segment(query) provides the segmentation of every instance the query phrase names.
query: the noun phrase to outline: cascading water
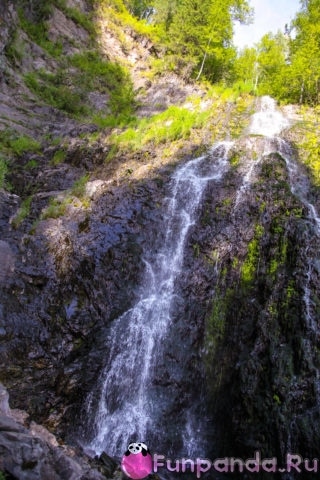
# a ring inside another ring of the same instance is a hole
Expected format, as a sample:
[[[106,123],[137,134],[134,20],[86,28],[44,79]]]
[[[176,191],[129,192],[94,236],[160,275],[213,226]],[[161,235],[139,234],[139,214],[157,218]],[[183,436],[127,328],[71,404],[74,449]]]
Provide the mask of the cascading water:
[[[155,386],[153,380],[159,361],[163,355],[163,345],[170,330],[173,312],[173,304],[179,296],[174,284],[182,268],[186,239],[191,226],[195,224],[198,207],[207,184],[212,181],[219,181],[227,170],[227,158],[232,142],[221,142],[215,146],[210,153],[190,161],[178,169],[173,177],[164,220],[160,230],[165,230],[165,236],[162,247],[158,253],[147,252],[145,256],[152,259],[145,262],[145,272],[139,300],[133,307],[113,322],[109,335],[109,354],[97,388],[90,395],[87,404],[87,410],[90,415],[94,401],[98,396],[97,410],[93,421],[95,435],[89,446],[99,453],[104,449],[110,454],[116,456],[121,455],[127,448],[129,442],[135,440],[146,441],[150,432],[157,432],[158,444],[161,445],[161,436],[165,437],[168,432],[161,430],[162,416],[166,409],[171,393],[168,389]],[[194,419],[186,411],[184,433],[180,432],[185,453],[190,455],[194,444],[190,427]]]
[[[261,110],[253,115],[252,121],[249,129],[249,133],[266,137],[262,154],[256,162],[251,163],[238,193],[236,206],[243,192],[250,185],[250,181],[254,168],[264,156],[273,153],[278,153],[285,161],[289,175],[290,187],[291,191],[307,209],[309,213],[309,217],[313,225],[314,234],[320,238],[320,217],[314,205],[308,201],[307,197],[310,187],[308,179],[300,170],[298,164],[294,161],[294,157],[291,145],[283,139],[277,136],[281,131],[289,126],[289,122],[276,108],[276,101],[270,97],[266,96],[261,98]],[[305,287],[304,299],[305,305],[305,314],[307,323],[315,332],[319,330],[313,317],[310,297],[311,293],[309,287],[312,269],[311,261],[309,259]]]
[[[206,416],[206,408],[201,409],[206,400],[194,402],[191,398],[179,404],[179,409],[173,407],[172,395],[178,395],[179,389],[173,394],[169,386],[178,384],[191,374],[183,363],[192,353],[180,338],[171,340],[170,348],[166,348],[167,341],[175,335],[175,325],[183,299],[177,281],[184,270],[184,256],[187,244],[186,240],[196,222],[204,191],[211,182],[222,190],[221,181],[228,169],[228,156],[232,143],[223,142],[216,145],[209,154],[190,161],[176,170],[170,185],[170,196],[164,200],[166,205],[163,222],[158,228],[163,246],[157,250],[144,252],[145,269],[137,303],[111,324],[107,344],[108,357],[95,389],[89,396],[87,403],[87,415],[92,421],[91,441],[89,446],[99,454],[103,450],[115,457],[122,455],[131,441],[153,441],[156,447],[168,446],[168,436],[173,454],[192,457],[205,455],[207,444],[205,428],[201,428],[201,417]],[[241,146],[246,148],[247,158],[242,156],[237,176],[241,171],[242,181],[236,193],[230,220],[233,229],[244,218],[245,200],[255,179],[259,164],[271,154],[279,154],[286,164],[291,191],[309,213],[305,221],[313,236],[320,237],[320,219],[315,206],[309,200],[309,182],[296,161],[290,144],[278,136],[290,122],[277,110],[275,101],[269,97],[262,97],[260,111],[253,115],[246,137],[241,139]],[[305,258],[303,295],[304,322],[311,333],[319,334],[312,297],[312,283],[315,272],[311,254],[306,250],[299,258]],[[177,342],[178,371],[174,372],[175,365],[165,365]],[[213,267],[215,278],[220,278],[220,258],[218,250]],[[289,431],[282,444],[283,453],[291,447],[291,434]],[[316,374],[314,389],[320,402],[320,375]],[[305,348],[312,353],[312,343],[305,339]],[[211,442],[215,435],[213,427],[207,434]],[[158,368],[162,368],[162,375],[157,376]],[[179,348],[185,352],[181,357]]]
[[[307,210],[308,214],[306,221],[309,226],[309,238],[307,245],[311,244],[314,238],[320,239],[320,217],[314,204],[309,201],[310,191],[310,183],[306,175],[295,159],[295,155],[291,144],[278,136],[282,130],[290,125],[289,121],[277,110],[275,101],[271,98],[266,96],[261,98],[261,110],[253,115],[248,131],[249,135],[258,135],[263,137],[261,152],[254,160],[247,162],[247,170],[243,177],[242,185],[238,191],[233,211],[234,214],[246,193],[250,188],[256,166],[269,154],[275,153],[281,156],[286,164],[291,192]],[[313,346],[312,339],[319,336],[320,328],[312,299],[312,291],[311,284],[312,276],[317,277],[314,254],[308,245],[303,252],[306,260],[304,275],[303,296],[305,325],[310,335],[304,339],[304,348],[309,358],[313,357]],[[315,369],[314,389],[318,406],[320,403],[320,375],[319,370]],[[289,429],[286,441],[283,445],[283,455],[292,450],[292,435]],[[247,140],[248,149],[258,145],[250,136]],[[291,474],[284,474],[283,479],[292,480],[296,477]]]

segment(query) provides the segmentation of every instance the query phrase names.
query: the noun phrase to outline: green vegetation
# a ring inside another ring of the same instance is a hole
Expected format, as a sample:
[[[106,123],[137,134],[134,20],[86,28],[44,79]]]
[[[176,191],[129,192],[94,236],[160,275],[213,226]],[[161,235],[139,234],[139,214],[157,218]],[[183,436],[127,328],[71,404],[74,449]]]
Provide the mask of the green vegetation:
[[[6,478],[5,474],[1,471],[0,472],[0,480],[6,480]]]
[[[14,228],[18,228],[21,223],[29,216],[32,202],[32,196],[29,196],[29,197],[22,201],[22,202],[18,210],[18,211],[12,221],[12,225]]]
[[[254,238],[249,242],[248,246],[248,250],[246,258],[242,265],[241,270],[241,278],[245,285],[246,284],[252,283],[255,277],[259,260],[260,252],[260,240],[264,232],[264,228],[260,225],[256,225],[254,236]]]
[[[206,326],[205,347],[207,351],[206,356],[206,360],[210,366],[212,359],[211,357],[216,354],[218,345],[223,339],[225,328],[226,317],[231,296],[232,296],[232,290],[228,289],[227,291],[223,293],[217,290],[214,296],[212,304],[212,309],[210,314],[206,320]]]
[[[86,174],[75,181],[75,182],[71,189],[66,192],[64,196],[54,197],[50,198],[49,204],[43,211],[41,215],[41,220],[52,218],[58,218],[66,213],[68,206],[72,205],[77,208],[89,208],[90,202],[85,193],[86,184],[90,176]]]
[[[47,32],[47,28],[46,24],[42,21],[36,22],[28,20],[24,13],[23,9],[21,7],[18,11],[20,24],[21,28],[25,31],[30,38],[42,48],[54,57],[59,57],[62,52],[62,43],[60,42],[54,43],[49,40]]]
[[[0,156],[0,189],[5,187],[5,179],[8,169],[7,162],[5,158],[1,155]]]
[[[312,109],[310,108],[301,108],[301,114],[303,118],[303,122],[301,122],[293,129],[297,145],[299,149],[300,157],[304,164],[309,168],[315,185],[320,187],[320,140],[318,132],[319,132],[320,120],[320,105]]]
[[[314,105],[319,104],[320,92],[319,72],[320,68],[320,0],[309,0],[301,3],[302,6],[291,25],[286,29],[286,33],[268,34],[264,36],[255,48],[244,49],[236,61],[234,67],[235,80],[243,81],[252,92],[259,94],[269,94],[286,103],[296,103]],[[292,39],[291,34],[291,28],[295,28],[296,35]]]
[[[48,73],[41,69],[38,73],[29,73],[25,75],[25,82],[32,92],[47,103],[70,114],[76,115],[84,115],[88,113],[88,110],[84,103],[82,95],[64,83],[67,79],[63,77],[62,72],[55,74]]]
[[[60,68],[55,74],[42,70],[28,73],[24,75],[25,82],[29,89],[43,101],[75,117],[80,117],[92,115],[98,124],[115,126],[128,121],[132,118],[132,113],[134,105],[134,98],[132,82],[125,68],[104,59],[95,51],[88,51],[81,54],[77,54],[70,58],[64,68]],[[92,91],[97,91],[103,93],[108,93],[108,109],[112,112],[107,115],[94,115],[87,96]],[[107,118],[104,123],[102,118]],[[74,67],[71,71],[70,66]]]
[[[110,62],[102,58],[100,54],[96,51],[88,51],[81,54],[74,55],[70,60],[71,65],[77,68],[81,75],[74,77],[75,84],[79,87],[85,87],[85,91],[90,91],[95,90],[103,93],[107,91],[110,96],[108,105],[114,118],[123,119],[123,117],[130,118],[134,104],[134,99],[133,86],[129,74],[126,69],[118,64]]]
[[[36,152],[40,151],[41,146],[39,142],[34,139],[30,137],[25,135],[20,135],[10,129],[0,131],[0,146],[1,150],[9,155],[17,155],[19,156],[27,152]]]
[[[62,163],[66,158],[67,153],[64,149],[60,149],[56,151],[53,156],[51,162],[54,165],[58,165]]]
[[[150,118],[146,118],[139,121],[136,127],[132,127],[120,134],[115,134],[113,140],[116,144],[131,150],[135,150],[139,149],[145,145],[150,143],[157,145],[182,138],[187,138],[190,134],[191,128],[201,128],[208,118],[208,112],[195,112],[182,107],[171,106],[165,111]]]

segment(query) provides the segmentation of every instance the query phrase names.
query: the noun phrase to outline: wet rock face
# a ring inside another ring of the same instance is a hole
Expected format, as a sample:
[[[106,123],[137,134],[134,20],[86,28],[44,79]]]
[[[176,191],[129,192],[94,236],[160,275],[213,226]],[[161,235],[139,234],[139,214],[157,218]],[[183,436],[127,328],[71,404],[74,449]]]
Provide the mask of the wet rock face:
[[[317,455],[319,438],[313,427],[319,415],[317,387],[318,339],[307,320],[305,298],[309,256],[315,261],[318,255],[314,246],[314,226],[306,220],[308,213],[305,207],[290,191],[288,175],[284,161],[277,153],[265,157],[255,169],[255,177],[235,209],[235,195],[239,190],[239,167],[228,172],[222,188],[215,188],[207,194],[199,224],[191,236],[188,265],[190,265],[187,310],[191,311],[194,306],[207,305],[206,314],[202,314],[198,307],[198,320],[205,318],[204,341],[202,345],[202,360],[206,366],[206,377],[208,408],[212,423],[208,433],[212,457],[236,456],[249,459],[255,450],[260,450],[264,456],[277,456],[282,460],[288,451],[296,451],[310,458]],[[313,302],[319,294],[319,282],[313,277],[311,287]]]
[[[141,259],[144,246],[154,241],[157,222],[160,212],[155,203],[161,201],[162,193],[157,184],[152,181],[127,187],[109,187],[106,193],[97,193],[90,214],[80,210],[67,216],[41,222],[34,233],[24,234],[24,228],[12,230],[8,221],[8,211],[1,211],[1,221],[5,226],[0,247],[0,252],[5,262],[2,270],[0,322],[1,362],[0,367],[1,377],[9,387],[14,406],[26,409],[39,420],[46,420],[51,427],[57,428],[63,415],[66,422],[73,422],[73,413],[78,417],[80,405],[95,381],[102,367],[105,355],[105,340],[110,322],[133,304],[143,265]],[[13,195],[8,201],[14,213],[16,199]],[[66,429],[61,424],[61,433]],[[39,197],[35,202],[42,202]]]

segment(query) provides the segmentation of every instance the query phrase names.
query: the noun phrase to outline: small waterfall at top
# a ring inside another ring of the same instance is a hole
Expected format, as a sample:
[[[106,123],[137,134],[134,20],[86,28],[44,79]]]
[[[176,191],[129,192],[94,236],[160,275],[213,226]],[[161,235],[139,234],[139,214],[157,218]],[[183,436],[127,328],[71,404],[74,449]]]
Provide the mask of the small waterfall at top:
[[[310,186],[306,175],[301,172],[298,165],[295,161],[291,145],[283,139],[277,136],[283,129],[289,126],[289,122],[280,112],[276,110],[276,102],[270,97],[265,96],[261,100],[261,111],[253,115],[252,122],[248,133],[264,135],[266,137],[265,142],[265,147],[262,156],[272,153],[277,153],[285,160],[289,176],[291,192],[298,198],[307,209],[309,213],[309,218],[313,225],[314,236],[320,237],[320,217],[314,205],[308,201],[307,197]],[[309,260],[306,278],[304,297],[306,322],[309,328],[311,328],[315,333],[319,331],[319,327],[317,325],[312,312],[311,297],[311,293],[309,288],[312,270],[311,260]],[[252,165],[249,170],[251,175],[252,169]],[[244,184],[247,181],[245,177]]]
[[[242,199],[250,185],[256,166],[260,163],[264,156],[277,151],[275,147],[275,135],[279,134],[283,129],[289,126],[288,120],[278,111],[276,109],[276,104],[275,100],[268,96],[261,97],[261,107],[259,112],[253,114],[250,125],[248,129],[248,134],[261,136],[265,137],[262,151],[258,158],[251,162],[247,162],[248,169],[244,175],[242,184],[237,192],[235,204],[232,212],[235,213]],[[255,140],[251,137],[247,137],[247,146],[249,151],[255,144]]]
[[[159,360],[163,355],[163,346],[166,338],[170,332],[173,312],[173,304],[178,294],[175,287],[175,283],[183,265],[184,249],[188,233],[197,218],[197,210],[203,193],[209,181],[219,181],[228,168],[227,156],[232,143],[223,141],[214,146],[209,154],[194,159],[177,169],[172,179],[171,194],[167,199],[167,207],[163,224],[158,228],[166,234],[160,252],[148,252],[149,261],[145,260],[145,272],[139,300],[134,306],[113,322],[109,332],[108,345],[109,354],[95,391],[90,394],[87,404],[88,416],[92,415],[93,405],[96,401],[95,417],[92,421],[95,434],[89,446],[99,453],[103,450],[114,456],[122,455],[131,441],[148,441],[149,435],[152,431],[156,436],[159,447],[168,433],[162,425],[162,417],[170,400],[171,393],[168,388],[156,386],[153,380]],[[191,433],[192,417],[186,410],[184,431],[179,433],[185,454],[191,454],[192,447],[195,443]]]

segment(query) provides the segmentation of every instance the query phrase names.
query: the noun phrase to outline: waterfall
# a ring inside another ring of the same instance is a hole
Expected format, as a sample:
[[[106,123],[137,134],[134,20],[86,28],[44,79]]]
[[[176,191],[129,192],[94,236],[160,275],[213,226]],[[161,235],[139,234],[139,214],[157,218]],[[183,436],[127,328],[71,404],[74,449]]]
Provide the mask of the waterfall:
[[[91,424],[91,439],[88,446],[98,454],[105,450],[108,454],[117,457],[122,455],[131,441],[142,441],[148,444],[151,438],[160,450],[169,436],[173,454],[193,457],[204,454],[207,450],[205,433],[206,411],[200,399],[195,402],[191,399],[185,402],[176,416],[170,421],[173,409],[171,384],[183,383],[183,377],[189,375],[188,367],[182,362],[192,354],[179,338],[174,339],[177,306],[184,302],[177,280],[184,271],[184,260],[188,237],[192,229],[197,223],[202,198],[207,186],[221,182],[228,169],[228,158],[233,142],[219,142],[207,154],[196,158],[177,168],[171,179],[168,197],[164,199],[164,210],[162,223],[157,226],[162,247],[150,249],[143,254],[144,271],[136,303],[110,324],[106,346],[107,358],[94,390],[89,394],[86,405],[87,416]],[[241,179],[233,202],[231,223],[236,225],[235,214],[243,215],[243,206],[261,162],[270,154],[279,154],[286,164],[291,192],[300,202],[309,214],[305,221],[313,237],[320,238],[320,218],[315,205],[310,200],[310,187],[308,179],[296,160],[291,145],[280,137],[281,132],[291,124],[277,109],[275,101],[269,97],[262,97],[260,110],[254,114],[241,146],[245,146],[246,156],[242,156],[237,174]],[[319,334],[312,293],[315,268],[312,262],[312,245],[309,254],[307,250],[302,253],[306,260],[303,289],[304,320],[309,333]],[[169,338],[171,351],[180,342],[185,354],[178,356],[179,367],[166,364],[169,349],[165,350]],[[315,390],[320,399],[320,376],[316,373]],[[287,432],[286,447],[290,450],[291,432]],[[218,278],[219,264],[217,255],[214,267]],[[306,349],[312,350],[311,340],[305,339]],[[164,368],[160,383],[157,374],[160,367]],[[178,319],[185,327],[184,319]],[[173,372],[173,368],[180,368],[178,372]]]
[[[290,188],[292,192],[306,208],[309,213],[309,218],[313,226],[315,236],[320,237],[320,218],[315,206],[307,199],[310,188],[309,181],[307,177],[294,159],[294,154],[291,145],[286,141],[278,136],[283,129],[287,128],[290,124],[288,120],[277,110],[275,100],[268,96],[261,97],[261,106],[259,111],[253,115],[248,131],[248,135],[260,135],[264,137],[263,147],[262,152],[257,159],[247,163],[247,171],[243,177],[242,184],[238,190],[233,211],[234,214],[246,192],[250,187],[254,173],[256,167],[266,155],[273,153],[278,153],[284,160],[286,164],[289,176]],[[306,324],[316,333],[319,328],[312,312],[312,307],[310,283],[313,266],[310,258],[307,266],[306,281],[304,287],[304,296]],[[252,143],[248,137],[247,142],[247,147],[252,147]]]
[[[207,154],[192,160],[178,168],[173,176],[163,223],[158,230],[165,233],[162,247],[159,252],[145,252],[145,268],[140,297],[135,305],[112,323],[108,338],[108,348],[109,354],[95,390],[90,394],[87,404],[88,415],[92,415],[94,401],[98,403],[93,423],[94,437],[89,446],[99,454],[104,450],[115,456],[121,455],[127,448],[129,440],[147,441],[149,432],[156,432],[161,445],[161,437],[168,433],[161,430],[161,412],[165,411],[171,393],[168,388],[156,388],[152,381],[157,365],[163,354],[163,344],[169,332],[172,319],[172,305],[178,294],[175,283],[183,265],[184,249],[190,227],[195,224],[202,195],[209,182],[219,181],[227,170],[228,164],[228,153],[232,145],[232,142],[220,142]],[[181,435],[184,442],[185,453],[188,454],[194,443],[190,429],[190,425],[194,420],[190,414],[186,414],[185,433]]]

